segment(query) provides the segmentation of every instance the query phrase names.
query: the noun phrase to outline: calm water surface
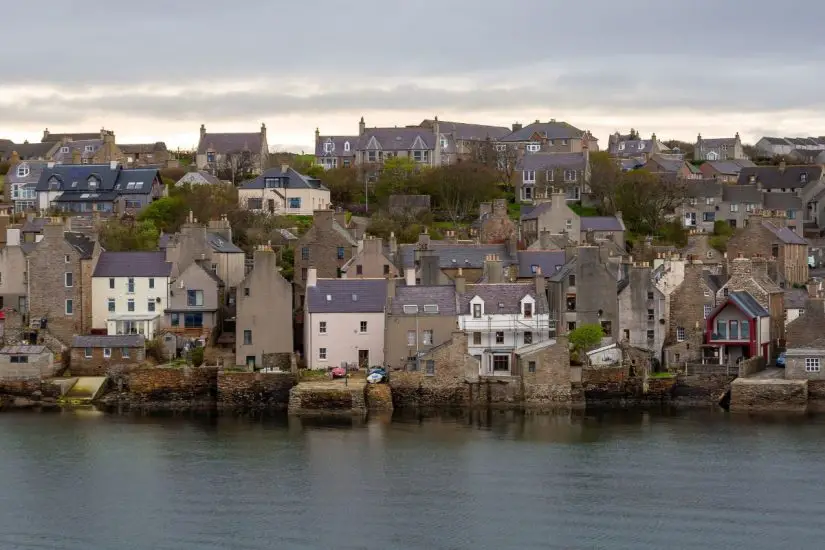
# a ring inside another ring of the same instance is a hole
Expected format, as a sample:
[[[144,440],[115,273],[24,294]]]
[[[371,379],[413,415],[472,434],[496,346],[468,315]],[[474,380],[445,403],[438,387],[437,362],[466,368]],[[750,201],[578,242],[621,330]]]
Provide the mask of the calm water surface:
[[[825,418],[752,418],[705,412],[651,413],[640,412],[536,415],[497,412],[353,421],[301,421],[284,417],[260,419],[207,416],[124,416],[78,411],[57,413],[8,413],[0,416],[0,549],[408,549],[663,549],[668,548],[773,549],[825,548],[825,482],[821,477],[825,444]]]

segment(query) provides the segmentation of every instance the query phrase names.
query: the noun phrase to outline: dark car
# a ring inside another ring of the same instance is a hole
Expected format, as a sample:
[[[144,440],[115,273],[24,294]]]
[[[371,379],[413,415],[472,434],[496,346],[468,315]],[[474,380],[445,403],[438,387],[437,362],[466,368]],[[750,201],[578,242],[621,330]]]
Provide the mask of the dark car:
[[[785,367],[786,356],[785,352],[781,352],[777,358],[776,361],[776,367],[783,368]]]

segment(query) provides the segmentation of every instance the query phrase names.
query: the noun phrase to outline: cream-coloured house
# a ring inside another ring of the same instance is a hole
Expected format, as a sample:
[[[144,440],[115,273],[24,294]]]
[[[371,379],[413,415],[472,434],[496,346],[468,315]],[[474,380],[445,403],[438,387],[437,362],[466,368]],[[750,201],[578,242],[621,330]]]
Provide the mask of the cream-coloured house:
[[[299,173],[285,164],[278,168],[269,169],[259,176],[244,183],[238,190],[240,208],[254,211],[275,214],[312,215],[315,210],[329,209],[330,201],[330,191],[317,179]]]
[[[161,327],[161,320],[169,303],[169,284],[172,264],[165,261],[165,252],[102,252],[92,277],[92,329],[106,329],[108,335],[125,334],[143,334],[147,340],[153,339]]]
[[[304,332],[304,349],[307,366],[313,369],[324,369],[338,367],[344,364],[366,368],[384,363],[385,319],[387,292],[387,279],[317,279],[316,268],[310,268],[307,275]]]

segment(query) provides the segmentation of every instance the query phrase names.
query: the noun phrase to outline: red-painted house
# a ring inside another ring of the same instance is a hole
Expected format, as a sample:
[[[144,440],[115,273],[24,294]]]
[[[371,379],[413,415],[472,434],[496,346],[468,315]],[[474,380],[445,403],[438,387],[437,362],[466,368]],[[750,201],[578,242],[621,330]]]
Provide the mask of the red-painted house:
[[[729,364],[760,355],[770,362],[770,314],[756,301],[751,294],[745,291],[732,292],[707,316],[706,323],[703,363],[722,364]]]

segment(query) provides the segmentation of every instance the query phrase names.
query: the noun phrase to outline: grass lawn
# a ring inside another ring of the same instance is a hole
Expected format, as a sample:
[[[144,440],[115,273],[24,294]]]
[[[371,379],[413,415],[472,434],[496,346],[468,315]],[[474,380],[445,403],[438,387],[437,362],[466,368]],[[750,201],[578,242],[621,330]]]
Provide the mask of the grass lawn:
[[[574,211],[577,215],[585,217],[599,216],[598,210],[596,208],[583,206],[579,203],[573,203],[569,205],[570,209]]]
[[[666,378],[673,378],[674,374],[667,372],[655,372],[649,374],[649,378],[663,379]]]

